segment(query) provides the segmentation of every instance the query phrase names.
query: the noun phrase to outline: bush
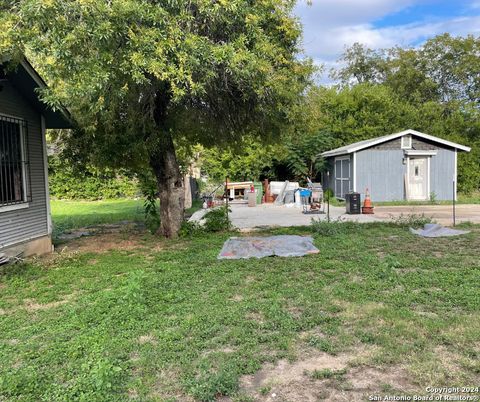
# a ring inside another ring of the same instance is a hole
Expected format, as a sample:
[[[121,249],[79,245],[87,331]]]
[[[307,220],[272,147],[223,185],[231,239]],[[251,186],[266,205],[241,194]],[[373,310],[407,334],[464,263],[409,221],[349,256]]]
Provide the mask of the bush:
[[[215,208],[208,212],[204,217],[205,221],[203,228],[206,232],[214,232],[227,231],[232,229],[232,225],[228,215],[228,213],[232,211],[225,206]]]
[[[333,236],[347,233],[355,229],[359,224],[355,222],[345,220],[340,217],[337,219],[330,220],[330,221],[312,218],[311,225],[314,232],[320,235],[325,236]]]
[[[432,218],[425,215],[424,213],[420,214],[405,214],[401,213],[398,217],[392,217],[390,222],[396,225],[406,227],[422,227],[428,223],[432,223]]]
[[[181,237],[188,237],[196,235],[203,232],[203,229],[201,225],[197,222],[187,221],[183,221],[179,233],[180,238]]]
[[[203,219],[203,223],[186,221],[182,223],[179,235],[185,237],[191,236],[203,233],[207,233],[229,231],[233,229],[233,226],[229,218],[228,213],[232,211],[225,206],[221,206],[213,209],[206,213]]]
[[[89,167],[79,169],[75,169],[69,164],[62,162],[58,156],[54,155],[49,157],[49,181],[50,193],[52,197],[60,199],[77,199],[90,200],[109,199],[129,197],[133,198],[139,195],[139,188],[137,180],[126,175],[124,171],[116,172],[108,169],[103,171]]]

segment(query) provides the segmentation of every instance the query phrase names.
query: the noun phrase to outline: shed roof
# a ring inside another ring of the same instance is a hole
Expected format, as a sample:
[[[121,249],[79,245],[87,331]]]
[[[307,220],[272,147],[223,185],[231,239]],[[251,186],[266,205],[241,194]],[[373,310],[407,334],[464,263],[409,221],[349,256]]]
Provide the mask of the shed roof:
[[[453,148],[470,153],[471,148],[466,146],[437,137],[414,130],[409,129],[404,131],[357,142],[331,150],[322,153],[321,156],[327,157],[348,154],[367,148],[374,146],[381,143],[401,137],[405,135],[413,135]]]
[[[63,107],[54,110],[41,100],[37,93],[37,89],[42,89],[47,87],[45,82],[25,57],[14,70],[5,72],[8,80],[37,111],[44,116],[46,128],[57,129],[72,128],[72,120],[68,111]],[[2,64],[8,63],[7,61]]]

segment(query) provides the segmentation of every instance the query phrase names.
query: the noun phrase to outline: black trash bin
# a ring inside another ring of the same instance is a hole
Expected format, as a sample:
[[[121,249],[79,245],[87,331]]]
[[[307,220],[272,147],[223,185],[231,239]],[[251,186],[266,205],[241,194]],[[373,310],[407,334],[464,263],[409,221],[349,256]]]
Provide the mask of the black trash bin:
[[[354,192],[350,192],[345,195],[346,207],[346,213],[349,214],[360,214],[361,212],[361,200],[360,193]]]

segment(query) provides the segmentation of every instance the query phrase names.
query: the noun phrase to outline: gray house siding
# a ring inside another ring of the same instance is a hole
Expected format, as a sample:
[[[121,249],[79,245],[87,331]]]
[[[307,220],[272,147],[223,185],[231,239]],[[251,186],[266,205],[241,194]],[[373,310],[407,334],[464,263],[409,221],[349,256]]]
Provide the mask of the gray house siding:
[[[28,156],[30,163],[30,175],[31,201],[28,208],[4,212],[0,209],[0,250],[4,247],[48,234],[48,220],[47,195],[45,189],[44,160],[41,121],[41,115],[33,109],[22,97],[13,86],[6,82],[2,82],[3,89],[0,93],[0,115],[7,115],[24,119],[28,125]]]

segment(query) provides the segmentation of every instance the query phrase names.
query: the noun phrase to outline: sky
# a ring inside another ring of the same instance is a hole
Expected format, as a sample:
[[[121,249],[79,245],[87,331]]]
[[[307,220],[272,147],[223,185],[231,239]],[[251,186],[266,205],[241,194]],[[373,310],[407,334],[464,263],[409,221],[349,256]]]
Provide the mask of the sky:
[[[413,47],[421,45],[425,40],[445,32],[463,36],[469,34],[480,36],[480,0],[311,0],[310,5],[304,0],[299,0],[295,12],[302,22],[304,29],[303,47],[305,55],[312,58],[316,64],[325,65],[325,73],[318,79],[324,83],[329,83],[328,72],[332,67],[338,66],[337,61],[346,47],[356,42],[362,43],[373,49],[391,47],[397,45],[404,47]]]

